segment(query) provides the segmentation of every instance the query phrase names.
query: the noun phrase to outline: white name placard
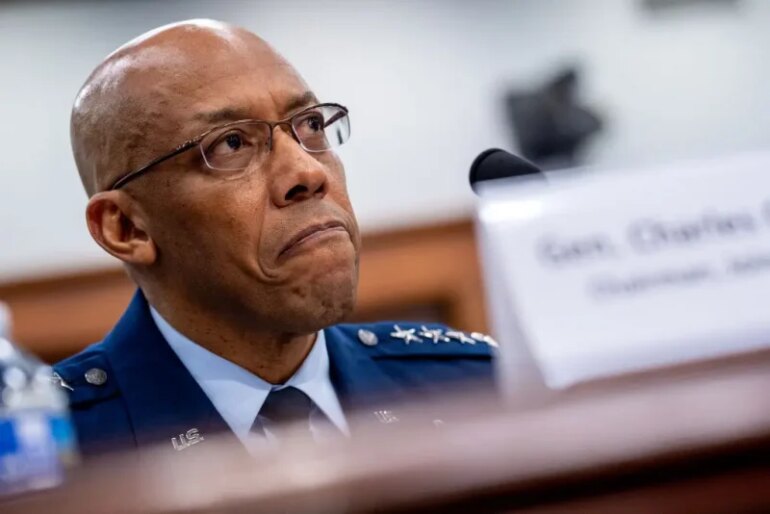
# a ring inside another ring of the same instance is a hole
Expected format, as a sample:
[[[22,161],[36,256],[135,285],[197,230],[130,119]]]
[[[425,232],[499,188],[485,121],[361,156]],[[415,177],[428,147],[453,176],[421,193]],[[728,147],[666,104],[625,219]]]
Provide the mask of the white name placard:
[[[501,377],[505,387],[514,388],[528,381],[539,380],[551,387],[563,387],[589,379],[770,346],[770,153],[637,171],[620,170],[582,175],[558,183],[496,184],[483,190],[478,212],[478,226],[493,325],[501,346]]]

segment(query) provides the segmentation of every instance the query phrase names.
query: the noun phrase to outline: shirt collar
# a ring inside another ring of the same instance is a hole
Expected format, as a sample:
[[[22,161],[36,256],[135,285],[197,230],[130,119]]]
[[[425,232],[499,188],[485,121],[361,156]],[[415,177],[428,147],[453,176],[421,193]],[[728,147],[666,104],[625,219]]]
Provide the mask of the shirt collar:
[[[338,429],[347,434],[348,428],[343,412],[330,378],[329,369],[329,359],[324,331],[319,331],[312,349],[298,370],[284,385],[273,385],[234,363],[211,352],[180,333],[165,320],[154,308],[150,306],[150,313],[158,329],[225,421],[238,438],[245,442],[250,438],[251,429],[266,398],[270,391],[292,386],[302,390]]]

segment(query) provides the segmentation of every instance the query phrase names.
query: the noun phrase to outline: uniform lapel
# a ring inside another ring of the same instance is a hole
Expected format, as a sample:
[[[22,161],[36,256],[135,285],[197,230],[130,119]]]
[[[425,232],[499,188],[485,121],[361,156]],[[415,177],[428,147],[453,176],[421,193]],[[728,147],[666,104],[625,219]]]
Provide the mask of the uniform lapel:
[[[407,392],[401,384],[383,372],[361,344],[349,336],[338,326],[333,326],[324,330],[326,338],[330,364],[331,379],[343,409],[351,422],[351,431],[371,425],[387,424],[397,419],[398,406],[408,399]]]
[[[105,341],[106,352],[128,410],[137,445],[141,447],[161,443],[171,450],[180,450],[197,446],[197,441],[218,433],[234,436],[207,396],[187,370],[160,333],[151,317],[147,303],[142,293],[138,290],[125,314]]]

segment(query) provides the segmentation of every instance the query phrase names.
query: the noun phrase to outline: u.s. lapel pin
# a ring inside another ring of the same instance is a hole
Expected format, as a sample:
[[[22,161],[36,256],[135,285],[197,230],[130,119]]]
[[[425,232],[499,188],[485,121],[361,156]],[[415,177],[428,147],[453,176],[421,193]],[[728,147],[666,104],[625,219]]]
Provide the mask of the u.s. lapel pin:
[[[177,437],[173,437],[170,439],[175,450],[180,451],[188,448],[194,445],[204,441],[204,437],[199,432],[198,428],[191,428],[184,433],[180,433]]]
[[[390,410],[378,410],[373,412],[374,416],[383,424],[390,424],[398,422],[399,418]]]

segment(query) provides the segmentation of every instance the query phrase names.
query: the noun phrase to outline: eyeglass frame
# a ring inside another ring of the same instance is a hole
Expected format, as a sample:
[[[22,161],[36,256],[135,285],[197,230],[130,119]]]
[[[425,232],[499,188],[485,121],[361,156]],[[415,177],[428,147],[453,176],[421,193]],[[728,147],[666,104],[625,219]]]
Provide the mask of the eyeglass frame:
[[[289,125],[292,136],[305,151],[319,153],[329,149],[313,151],[305,148],[292,123],[295,118],[312,110],[321,107],[336,107],[344,110],[344,116],[349,116],[349,109],[341,104],[333,103],[321,103],[310,106],[295,114],[282,120],[274,121],[251,119],[237,120],[213,127],[201,134],[184,142],[169,152],[152,160],[139,168],[124,175],[115,181],[107,190],[112,191],[119,189],[129,182],[147,173],[151,168],[184,152],[200,144],[212,132],[243,123],[263,123],[270,127],[270,150],[272,150],[272,135],[275,128],[281,125]],[[207,162],[204,155],[204,161],[207,167],[212,168]]]

